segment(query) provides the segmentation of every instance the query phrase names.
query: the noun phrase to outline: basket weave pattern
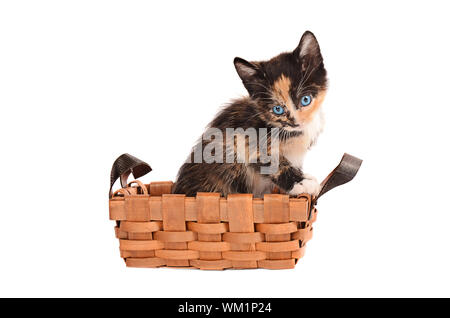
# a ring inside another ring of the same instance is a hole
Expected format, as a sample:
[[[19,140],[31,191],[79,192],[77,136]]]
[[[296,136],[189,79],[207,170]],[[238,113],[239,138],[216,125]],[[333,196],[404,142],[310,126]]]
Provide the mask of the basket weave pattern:
[[[306,242],[312,238],[312,225],[318,213],[315,208],[310,209],[311,199],[307,194],[294,198],[281,194],[266,194],[263,199],[253,198],[252,194],[233,194],[224,199],[217,193],[198,193],[196,197],[188,197],[178,194],[170,194],[173,182],[155,182],[145,185],[138,181],[133,181],[125,188],[116,191],[109,201],[110,219],[117,221],[115,233],[120,242],[120,253],[129,267],[186,267],[212,270],[254,268],[279,269],[293,268],[297,262],[304,254]]]

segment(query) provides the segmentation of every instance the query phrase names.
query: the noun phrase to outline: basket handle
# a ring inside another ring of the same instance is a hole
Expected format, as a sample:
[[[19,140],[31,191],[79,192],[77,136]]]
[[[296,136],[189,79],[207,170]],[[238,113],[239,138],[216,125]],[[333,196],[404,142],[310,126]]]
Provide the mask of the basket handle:
[[[130,192],[125,188],[121,188],[117,190],[112,194],[111,198],[112,197],[114,197],[118,195],[118,194],[122,194],[123,196],[130,195]]]
[[[321,184],[321,190],[318,195],[314,199],[314,205],[317,201],[322,195],[336,187],[346,183],[352,180],[357,173],[362,163],[362,160],[349,154],[345,153],[342,158],[338,166],[324,179]]]
[[[147,195],[149,194],[147,188],[142,182],[138,180],[133,180],[135,181],[131,181],[127,186],[129,187],[133,184],[137,184],[138,186],[138,188],[140,188],[142,192],[142,194]]]
[[[112,198],[112,188],[116,180],[120,178],[120,182],[123,189],[127,186],[127,181],[131,172],[135,179],[140,178],[148,173],[153,170],[147,163],[129,154],[125,153],[118,157],[113,164],[111,171],[110,180],[110,184],[109,197]]]

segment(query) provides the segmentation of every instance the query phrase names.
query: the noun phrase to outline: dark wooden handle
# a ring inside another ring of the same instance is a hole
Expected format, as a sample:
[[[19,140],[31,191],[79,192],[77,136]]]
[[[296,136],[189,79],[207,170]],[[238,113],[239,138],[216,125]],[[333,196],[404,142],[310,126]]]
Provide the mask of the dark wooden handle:
[[[113,164],[111,171],[110,180],[110,187],[109,196],[111,199],[112,193],[112,188],[116,180],[120,178],[122,188],[125,188],[127,185],[128,176],[132,173],[135,179],[139,178],[149,173],[152,169],[149,164],[129,154],[125,153],[118,157]]]
[[[315,199],[315,201],[324,194],[334,188],[341,185],[346,183],[352,180],[357,173],[362,163],[362,160],[346,153],[343,156],[341,161],[337,167],[322,181],[321,186],[321,190]]]

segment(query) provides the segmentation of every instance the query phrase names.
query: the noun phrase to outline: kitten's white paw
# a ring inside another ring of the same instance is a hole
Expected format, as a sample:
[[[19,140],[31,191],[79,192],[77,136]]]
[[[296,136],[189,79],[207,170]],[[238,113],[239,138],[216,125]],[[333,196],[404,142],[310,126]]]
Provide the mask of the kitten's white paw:
[[[318,182],[315,177],[305,174],[304,176],[305,178],[300,182],[295,184],[291,191],[288,193],[291,195],[298,195],[302,193],[307,193],[316,196],[319,194],[321,188],[319,183]]]

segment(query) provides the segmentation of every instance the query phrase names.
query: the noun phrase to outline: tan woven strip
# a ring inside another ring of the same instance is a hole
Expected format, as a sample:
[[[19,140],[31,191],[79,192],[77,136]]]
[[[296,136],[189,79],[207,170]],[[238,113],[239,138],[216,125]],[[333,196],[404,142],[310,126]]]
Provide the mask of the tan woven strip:
[[[115,226],[115,234],[116,238],[121,239],[127,239],[128,237],[128,233],[120,230],[121,229],[117,226]]]
[[[259,251],[253,251],[249,252],[241,251],[230,251],[226,252],[222,253],[224,259],[226,259],[234,261],[253,261],[262,260],[266,258],[266,253]]]
[[[220,193],[197,193],[196,199],[197,207],[197,221],[200,223],[220,223]]]
[[[150,221],[150,209],[148,201],[149,201],[149,196],[145,195],[131,195],[125,197],[125,202],[126,220],[133,221]]]
[[[300,248],[299,243],[299,241],[295,240],[291,241],[283,242],[264,242],[256,243],[256,250],[260,251],[271,252],[281,252],[294,251]]]
[[[149,206],[150,210],[151,220],[156,221],[162,221],[162,197],[158,196],[154,197],[155,196],[150,196],[149,199]]]
[[[304,229],[300,229],[292,234],[291,237],[292,240],[301,240],[302,242],[306,242],[310,240],[312,238],[313,232],[312,228],[311,227]]]
[[[185,213],[186,221],[197,221],[197,207],[196,198],[194,197],[186,197],[185,200]]]
[[[138,222],[126,221],[122,221],[120,224],[120,228],[122,231],[129,232],[153,232],[158,231],[162,229],[162,222]]]
[[[162,194],[163,231],[186,232],[185,211],[185,195],[177,194]],[[160,253],[162,254],[155,253],[156,256],[166,259],[167,266],[189,266],[189,259],[193,256],[189,253],[192,251],[187,251],[187,242],[164,242],[164,248],[168,253]],[[198,259],[198,255],[193,257]],[[163,256],[167,254],[167,257]]]
[[[297,225],[294,221],[289,223],[273,224],[256,224],[256,230],[262,233],[271,234],[285,234],[292,233],[296,231],[297,231]]]
[[[289,196],[280,194],[264,194],[264,223],[284,223],[289,222],[290,213],[289,208],[290,208],[289,203]]]
[[[165,259],[170,260],[183,260],[198,259],[199,257],[199,253],[198,251],[188,250],[156,250],[155,252],[155,256]]]
[[[224,222],[228,222],[227,202],[227,199],[225,198],[220,198],[219,207],[220,205],[220,220]]]
[[[231,249],[228,243],[222,241],[221,233],[222,233],[228,230],[228,224],[220,223],[220,195],[217,193],[203,193],[199,192],[196,196],[197,223],[188,223],[188,227],[193,227],[198,234],[198,242],[192,242],[187,246],[191,249],[200,251],[199,256],[200,259],[209,261],[213,260],[217,261],[222,259],[222,251]]]
[[[281,242],[290,241],[291,239],[291,233],[286,233],[282,234],[265,234],[265,241],[268,242]]]
[[[158,267],[166,265],[166,264],[165,260],[160,258],[154,257],[150,258],[127,258],[126,261],[126,265],[129,267],[134,267],[147,268]]]
[[[250,232],[254,232],[254,224],[253,205],[252,194],[232,194],[228,196],[227,203],[227,212],[230,232],[246,233]],[[255,251],[256,249],[254,243],[230,243],[231,250],[236,251]],[[234,268],[256,268],[257,264],[256,260],[233,260],[232,264]],[[225,254],[230,252],[223,252],[222,254],[225,259]]]
[[[109,200],[109,214],[110,220],[126,220],[125,202],[124,198],[121,198],[115,197]]]
[[[254,223],[264,223],[264,203],[263,199],[258,198],[254,198],[253,201],[253,209]]]
[[[170,194],[172,189],[173,183],[174,182],[168,181],[165,181],[161,182],[152,182],[149,184],[150,194],[152,196],[160,196],[164,194]]]
[[[187,224],[187,228],[192,231],[204,234],[219,234],[224,233],[228,231],[228,224],[226,223],[208,224],[204,224],[193,222],[188,222]]]
[[[154,250],[150,250],[152,251],[120,251],[121,257],[124,258],[148,258],[155,257],[155,253]]]
[[[256,224],[256,230],[265,233],[265,242],[283,242],[290,241],[291,237],[290,233],[297,230],[297,223],[293,222],[289,223],[290,213],[289,198],[287,195],[277,194],[268,194],[264,196],[264,220],[266,224]],[[291,252],[269,252],[268,250],[266,259],[269,260],[291,259]],[[259,262],[257,266],[261,266]]]
[[[198,259],[200,260],[191,260],[190,262],[191,266],[201,269],[208,270],[221,270],[232,267],[232,262],[229,260],[202,260]]]
[[[291,259],[292,257],[292,253],[291,251],[287,251],[285,252],[267,252],[267,256],[266,259],[276,260]]]
[[[184,205],[185,195],[175,194],[163,194],[162,199],[163,223],[163,227],[164,231],[186,231],[185,220]]]
[[[301,198],[295,199],[297,198],[292,198],[289,200],[290,214],[289,220],[292,221],[303,222],[307,220],[308,220],[309,212],[309,202],[307,198],[303,197]]]
[[[120,244],[120,250],[132,250],[137,251],[162,249],[165,245],[161,242],[153,240],[147,241],[131,240],[127,240],[121,239],[119,240]]]
[[[283,260],[264,260],[258,261],[258,266],[259,268],[272,269],[290,269],[295,267],[295,260],[293,259],[287,259]]]
[[[228,232],[223,234],[223,241],[226,241],[232,243],[253,243],[260,242],[264,241],[264,236],[263,234],[258,232],[248,233],[236,233]]]
[[[210,252],[218,252],[229,251],[230,249],[230,244],[227,242],[206,242],[194,241],[188,243],[188,249],[192,250]]]
[[[254,232],[253,210],[252,201],[252,194],[232,194],[228,196],[228,200],[227,209],[229,221],[229,228],[230,232]]]
[[[146,233],[138,232],[127,232],[127,238],[130,240],[153,240],[153,237],[151,232],[144,232]]]
[[[305,252],[306,247],[304,246],[299,249],[294,251],[292,251],[292,258],[299,259],[303,257]]]
[[[159,231],[154,233],[154,236],[155,240],[158,240],[162,242],[185,242],[194,241],[198,238],[197,237],[195,233],[190,231],[182,232],[181,232]]]

